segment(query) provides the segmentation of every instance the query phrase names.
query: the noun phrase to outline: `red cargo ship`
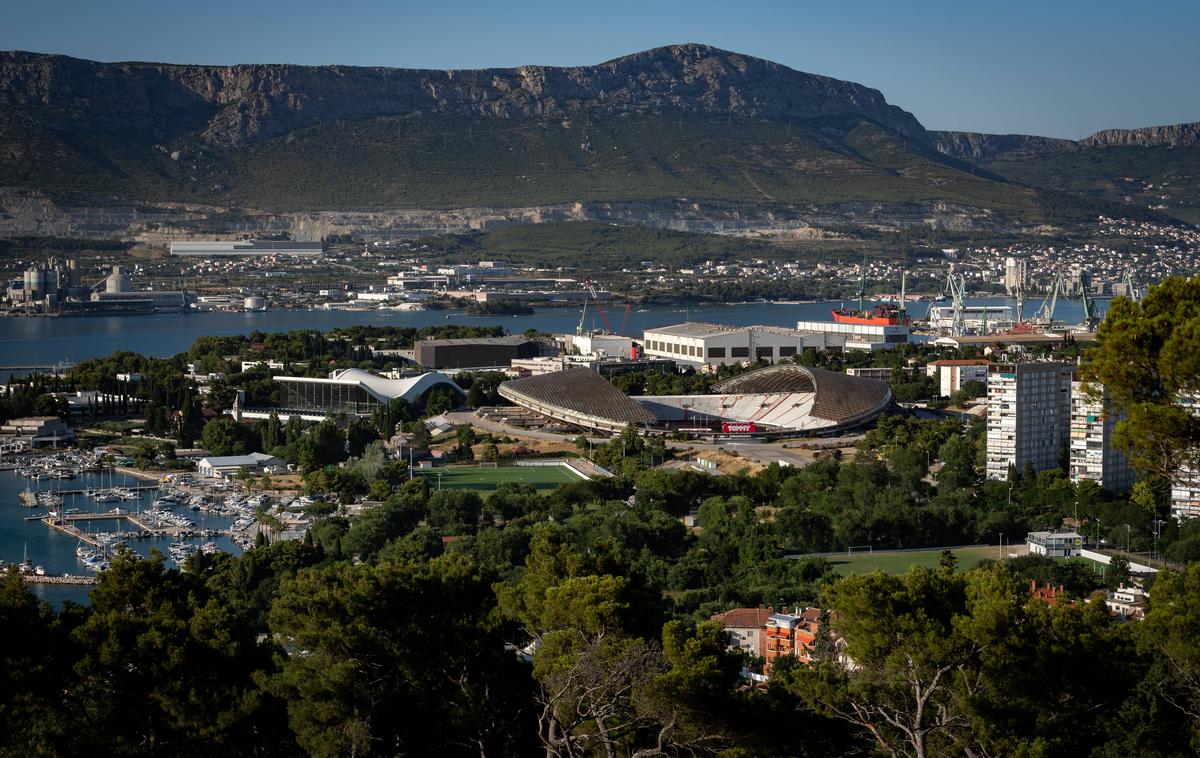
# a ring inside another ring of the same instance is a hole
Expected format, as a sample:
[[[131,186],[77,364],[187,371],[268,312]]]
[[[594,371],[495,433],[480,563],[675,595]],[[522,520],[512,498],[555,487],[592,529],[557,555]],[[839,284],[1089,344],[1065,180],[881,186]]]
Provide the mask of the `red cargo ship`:
[[[865,325],[910,325],[910,319],[907,314],[895,305],[890,303],[878,304],[871,310],[862,309],[840,308],[832,310],[833,320],[838,323]]]

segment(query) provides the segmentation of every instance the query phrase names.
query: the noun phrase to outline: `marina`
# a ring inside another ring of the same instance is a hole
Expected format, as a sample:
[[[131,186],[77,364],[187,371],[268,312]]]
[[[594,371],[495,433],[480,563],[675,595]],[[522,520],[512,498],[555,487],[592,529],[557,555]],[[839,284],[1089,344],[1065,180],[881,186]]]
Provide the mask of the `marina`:
[[[178,568],[196,553],[226,552],[237,555],[252,544],[257,527],[254,511],[263,502],[201,482],[188,486],[148,484],[97,466],[77,452],[7,456],[8,467],[0,472],[0,568],[17,565],[33,593],[57,605],[68,600],[86,605],[88,590],[119,549],[128,549],[145,558],[155,549],[162,554],[170,566]],[[70,470],[71,465],[79,467],[69,488],[56,489],[63,482],[52,477],[28,478],[21,473],[43,472],[51,468]],[[36,512],[31,514],[24,501],[33,499]]]

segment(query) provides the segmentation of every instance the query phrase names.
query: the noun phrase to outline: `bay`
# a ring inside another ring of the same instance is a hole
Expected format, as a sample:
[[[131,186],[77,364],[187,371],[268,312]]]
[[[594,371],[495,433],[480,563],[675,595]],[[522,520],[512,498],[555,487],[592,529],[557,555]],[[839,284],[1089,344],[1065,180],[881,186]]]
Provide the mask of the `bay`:
[[[123,349],[161,358],[186,351],[198,336],[224,336],[303,329],[327,330],[354,325],[399,326],[419,327],[445,324],[500,325],[515,334],[531,328],[545,332],[574,333],[580,319],[579,311],[573,308],[542,308],[527,316],[472,316],[461,310],[400,311],[280,310],[252,313],[183,313],[124,316],[61,317],[57,318],[17,317],[0,318],[0,366],[37,364],[42,365],[106,356]],[[668,306],[631,311],[625,333],[637,336],[644,330],[691,320],[738,326],[757,324],[790,327],[800,320],[830,320],[830,309],[843,304],[839,302],[718,304],[692,307]],[[1082,303],[1077,300],[1059,300],[1056,318],[1072,323],[1082,319]],[[932,302],[912,302],[908,309],[913,318],[925,317]],[[614,329],[618,328],[624,315],[623,309],[611,306],[607,316]],[[1015,305],[1015,301],[1004,299],[971,299],[968,304]],[[586,328],[603,329],[603,321],[589,308]],[[1041,301],[1026,301],[1026,313],[1032,313]],[[1101,312],[1107,307],[1107,300],[1097,302]]]

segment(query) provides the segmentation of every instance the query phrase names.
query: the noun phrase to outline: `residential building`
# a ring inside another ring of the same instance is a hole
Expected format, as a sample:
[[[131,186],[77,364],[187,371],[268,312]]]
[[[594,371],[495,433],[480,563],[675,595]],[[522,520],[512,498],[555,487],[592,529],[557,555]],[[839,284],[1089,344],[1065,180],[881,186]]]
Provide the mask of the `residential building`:
[[[986,477],[990,479],[1006,480],[1011,466],[1020,474],[1030,464],[1035,472],[1057,467],[1069,439],[1072,368],[1069,364],[1045,362],[997,365],[990,366],[988,377]]]
[[[1044,586],[1039,587],[1036,579],[1031,580],[1030,597],[1051,606],[1057,605],[1060,599],[1066,600],[1064,587],[1060,584],[1057,588],[1048,583]]]
[[[1054,558],[1068,558],[1080,555],[1083,548],[1083,536],[1075,532],[1036,531],[1027,533],[1026,544],[1030,553]]]
[[[1192,518],[1200,516],[1200,472],[1183,465],[1176,473],[1171,482],[1171,516],[1178,519]],[[1190,395],[1183,398],[1180,402],[1193,413],[1200,413],[1200,395]]]
[[[939,384],[939,394],[944,397],[948,397],[960,390],[965,383],[972,381],[978,381],[986,388],[988,381],[988,374],[991,361],[983,360],[937,360],[926,365],[927,376],[937,376]]]
[[[765,662],[764,672],[769,675],[778,659],[786,656],[795,657],[802,663],[811,663],[820,623],[820,609],[814,608],[797,609],[794,614],[782,613],[774,613],[769,616],[764,627],[765,637],[763,651]]]
[[[1069,473],[1072,480],[1076,482],[1087,480],[1095,481],[1103,488],[1116,493],[1128,492],[1133,485],[1134,473],[1126,456],[1113,446],[1113,434],[1119,416],[1107,408],[1102,387],[1093,386],[1094,397],[1085,392],[1082,381],[1073,381],[1071,395]]]
[[[1003,281],[1005,289],[1007,295],[1011,296],[1015,295],[1024,288],[1026,276],[1026,269],[1025,260],[1012,257],[1007,257],[1005,262],[1004,277]]]
[[[710,619],[722,623],[729,637],[730,647],[740,650],[752,656],[761,657],[764,653],[765,630],[769,618],[774,613],[773,608],[736,608],[713,616]]]
[[[1135,586],[1127,587],[1123,584],[1116,589],[1106,592],[1105,604],[1111,614],[1118,617],[1122,620],[1145,620],[1146,594],[1141,588]]]
[[[1171,485],[1171,517],[1178,519],[1194,518],[1200,516],[1200,477],[1195,472],[1185,469],[1177,474]]]

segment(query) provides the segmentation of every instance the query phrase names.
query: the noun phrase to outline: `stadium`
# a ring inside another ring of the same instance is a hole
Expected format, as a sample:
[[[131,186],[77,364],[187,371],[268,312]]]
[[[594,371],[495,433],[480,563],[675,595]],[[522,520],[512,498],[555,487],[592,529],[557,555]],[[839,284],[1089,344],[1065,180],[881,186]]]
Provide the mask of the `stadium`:
[[[788,363],[755,370],[713,385],[714,394],[629,397],[591,369],[575,368],[501,383],[499,394],[517,405],[552,419],[594,432],[614,433],[632,424],[647,431],[687,430],[705,434],[749,434],[766,437],[802,436],[828,434],[858,427],[872,422],[894,402],[888,383]]]

